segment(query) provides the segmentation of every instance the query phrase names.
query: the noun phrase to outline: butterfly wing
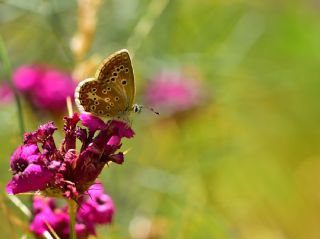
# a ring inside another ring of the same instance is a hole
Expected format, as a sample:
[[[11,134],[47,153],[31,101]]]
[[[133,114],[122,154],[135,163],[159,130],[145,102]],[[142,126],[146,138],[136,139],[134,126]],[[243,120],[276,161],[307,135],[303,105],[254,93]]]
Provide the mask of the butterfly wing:
[[[95,79],[91,78],[84,81],[79,84],[76,91],[76,101],[80,106],[80,110],[93,113],[94,114],[100,116],[114,117],[124,115],[131,111],[134,99],[135,92],[134,77],[133,71],[129,54],[127,50],[123,49],[111,55],[101,64],[96,73]]]

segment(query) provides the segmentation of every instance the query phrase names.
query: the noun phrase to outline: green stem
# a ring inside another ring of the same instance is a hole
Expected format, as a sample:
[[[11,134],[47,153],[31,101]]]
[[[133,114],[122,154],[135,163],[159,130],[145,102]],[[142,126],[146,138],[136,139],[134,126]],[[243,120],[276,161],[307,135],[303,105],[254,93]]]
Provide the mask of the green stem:
[[[66,34],[62,23],[58,13],[55,10],[54,1],[50,1],[46,0],[47,4],[47,21],[48,23],[51,28],[53,34],[57,41],[59,47],[60,47],[65,58],[65,62],[70,69],[71,67],[72,69],[74,60],[72,54],[71,50],[66,42],[63,36],[66,36]]]
[[[77,206],[75,201],[73,200],[68,200],[69,205],[69,209],[70,225],[70,239],[76,239],[75,223],[76,217],[76,206]]]
[[[145,15],[141,17],[134,30],[127,42],[128,48],[130,51],[131,58],[134,58],[136,52],[141,46],[143,41],[150,32],[154,26],[157,19],[163,12],[167,6],[169,4],[170,0],[164,0],[160,1],[150,1],[150,3],[147,8]]]
[[[18,93],[12,81],[12,71],[8,55],[3,38],[0,35],[0,57],[4,74],[4,77],[6,77],[8,82],[10,85],[14,95],[18,116],[18,120],[20,131],[20,133],[23,140],[25,129],[24,120],[23,116],[22,107],[21,101]]]

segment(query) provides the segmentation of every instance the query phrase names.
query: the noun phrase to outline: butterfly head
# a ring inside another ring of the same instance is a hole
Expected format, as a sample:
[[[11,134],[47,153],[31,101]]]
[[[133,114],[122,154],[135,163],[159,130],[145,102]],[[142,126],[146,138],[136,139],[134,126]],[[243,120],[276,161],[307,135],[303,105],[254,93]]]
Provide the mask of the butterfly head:
[[[138,104],[133,104],[132,109],[133,112],[136,113],[140,113],[142,110],[143,106]]]

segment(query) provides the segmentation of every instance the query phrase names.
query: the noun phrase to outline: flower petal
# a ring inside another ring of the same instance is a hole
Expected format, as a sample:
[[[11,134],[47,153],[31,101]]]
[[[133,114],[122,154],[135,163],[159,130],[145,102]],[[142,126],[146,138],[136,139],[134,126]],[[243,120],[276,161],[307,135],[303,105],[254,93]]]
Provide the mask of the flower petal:
[[[134,132],[131,128],[131,127],[126,124],[126,123],[122,121],[112,120],[110,126],[111,129],[113,133],[113,136],[117,136],[121,138],[124,137],[129,138],[133,137],[135,133]]]
[[[40,154],[38,147],[36,144],[29,144],[31,145],[26,145],[20,146],[15,150],[11,157],[10,162],[10,166],[11,170],[14,174],[19,172],[23,172],[28,165],[37,161],[39,160]]]
[[[53,135],[54,131],[58,129],[57,128],[54,124],[53,122],[48,122],[48,123],[41,125],[40,126],[36,131],[30,133],[26,133],[24,136],[24,144],[32,144],[41,143],[45,142],[48,138],[48,137]]]
[[[84,203],[82,203],[80,210],[79,208],[78,214],[79,218],[81,218],[85,221],[90,221],[99,224],[106,224],[111,223],[115,209],[113,202],[110,196],[106,194],[105,193],[101,183],[96,183],[91,186],[88,190],[89,195]]]
[[[83,126],[87,127],[91,132],[95,132],[95,131],[104,129],[106,126],[106,124],[99,118],[88,113],[82,113],[80,116],[80,118],[82,122]]]
[[[38,146],[35,144],[28,144],[30,145],[26,145],[22,146],[22,149],[20,157],[23,158],[27,159],[28,158],[31,156],[38,155],[40,152]]]
[[[49,182],[53,179],[54,173],[43,167],[44,166],[34,164],[30,164],[24,171],[23,173],[14,175],[11,181],[7,184],[6,189],[7,193],[10,194],[15,194],[34,191],[45,189],[46,186],[48,182]]]

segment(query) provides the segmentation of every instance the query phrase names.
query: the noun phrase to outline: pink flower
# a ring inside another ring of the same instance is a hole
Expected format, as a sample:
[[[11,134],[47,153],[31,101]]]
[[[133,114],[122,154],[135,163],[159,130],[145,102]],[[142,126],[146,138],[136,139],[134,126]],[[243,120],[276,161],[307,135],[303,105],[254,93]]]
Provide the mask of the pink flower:
[[[76,223],[75,228],[78,239],[85,239],[89,237],[89,235],[96,235],[96,226],[99,224],[110,224],[112,220],[115,209],[112,200],[109,195],[105,194],[102,184],[98,183],[91,186],[88,190],[88,195],[79,199],[78,204],[78,210],[76,214]],[[39,196],[35,196],[33,200],[33,212],[34,216],[30,225],[30,229],[39,239],[44,233],[46,231],[50,232],[48,225],[49,224],[56,234],[62,239],[69,239],[69,222],[68,207],[66,206],[58,207],[55,200],[51,198]]]
[[[18,90],[26,96],[35,107],[46,110],[51,111],[55,111],[62,112],[66,107],[66,99],[69,95],[72,99],[76,85],[75,81],[67,74],[59,71],[55,69],[39,65],[26,65],[20,67],[16,69],[13,75],[13,80],[15,85]]]
[[[11,158],[10,165],[11,169],[14,174],[12,180],[8,183],[7,188],[7,192],[10,194],[16,194],[28,191],[35,191],[44,189],[53,176],[53,172],[52,172],[40,163],[39,164],[41,155],[38,148],[37,144],[31,144],[27,145],[19,146],[13,154]]]
[[[83,220],[86,221],[90,221],[96,224],[100,224],[111,223],[114,212],[114,205],[112,200],[111,197],[104,193],[103,187],[101,183],[97,183],[93,185],[88,189],[88,196],[86,196],[85,200],[81,205],[81,207],[78,212],[78,216]]]
[[[42,125],[35,131],[30,133],[26,133],[24,137],[24,144],[16,149],[11,158],[10,167],[13,174],[13,177],[7,185],[7,193],[13,194],[41,190],[44,195],[55,196],[63,196],[70,199],[79,199],[88,188],[97,178],[106,164],[111,161],[120,164],[124,162],[124,156],[122,152],[117,152],[121,145],[121,140],[123,137],[130,138],[134,135],[133,131],[126,123],[112,120],[106,123],[94,116],[90,115],[79,115],[75,113],[72,117],[65,117],[64,132],[65,130],[65,137],[59,150],[52,136],[57,129],[52,122]],[[77,138],[82,143],[81,147],[77,152],[76,145]],[[110,144],[111,139],[117,138],[117,144]],[[77,125],[82,119],[83,129]]]
[[[187,78],[177,73],[169,72],[162,72],[154,77],[147,88],[146,93],[146,97],[147,105],[154,107],[163,114],[172,114],[190,109],[200,104],[202,99],[201,94],[201,89],[199,84],[195,81]]]

